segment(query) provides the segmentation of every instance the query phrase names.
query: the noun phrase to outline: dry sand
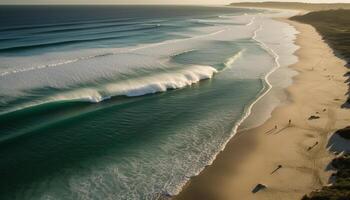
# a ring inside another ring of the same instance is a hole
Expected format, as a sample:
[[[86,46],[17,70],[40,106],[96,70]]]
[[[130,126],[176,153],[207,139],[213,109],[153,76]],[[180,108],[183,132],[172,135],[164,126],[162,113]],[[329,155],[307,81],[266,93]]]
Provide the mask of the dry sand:
[[[220,153],[212,165],[207,167],[199,176],[192,178],[181,193],[173,199],[194,200],[249,200],[253,199],[266,200],[276,199],[280,200],[299,199],[304,195],[327,184],[331,172],[326,170],[328,164],[334,156],[326,150],[329,135],[338,129],[350,124],[350,112],[340,107],[346,100],[347,87],[344,75],[346,71],[345,62],[334,56],[332,51],[327,44],[322,41],[321,37],[312,26],[291,21],[284,20],[293,25],[300,32],[295,43],[301,47],[296,53],[300,61],[291,67],[300,73],[294,78],[293,84],[286,90],[290,96],[290,102],[276,108],[272,113],[272,117],[259,127],[246,131],[240,132],[229,142],[224,151]],[[267,185],[267,188],[256,193],[251,192],[258,183]],[[311,115],[319,116],[321,119],[307,120]],[[278,166],[282,164],[282,168],[271,174]],[[289,126],[289,119],[293,120]],[[273,129],[277,125],[277,130]],[[311,150],[307,149],[314,146]]]

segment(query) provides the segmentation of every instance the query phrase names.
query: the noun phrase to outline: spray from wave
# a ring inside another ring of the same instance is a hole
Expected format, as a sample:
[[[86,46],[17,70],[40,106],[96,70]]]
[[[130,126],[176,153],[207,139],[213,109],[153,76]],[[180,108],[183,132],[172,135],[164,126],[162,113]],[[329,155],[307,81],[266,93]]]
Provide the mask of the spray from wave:
[[[179,89],[197,83],[202,80],[209,79],[218,71],[214,68],[209,66],[203,66],[195,65],[188,68],[166,73],[162,73],[154,75],[133,79],[128,80],[118,83],[112,83],[104,85],[100,90],[84,89],[79,91],[75,91],[71,93],[60,95],[52,97],[51,99],[56,100],[87,100],[91,102],[97,103],[114,96],[122,96],[133,97],[140,96],[148,94],[152,94],[160,92],[164,92],[170,89]]]
[[[244,49],[240,51],[233,56],[228,59],[227,60],[224,64],[225,67],[219,72],[221,72],[231,68],[233,64],[237,59],[241,57],[245,50],[246,49]]]

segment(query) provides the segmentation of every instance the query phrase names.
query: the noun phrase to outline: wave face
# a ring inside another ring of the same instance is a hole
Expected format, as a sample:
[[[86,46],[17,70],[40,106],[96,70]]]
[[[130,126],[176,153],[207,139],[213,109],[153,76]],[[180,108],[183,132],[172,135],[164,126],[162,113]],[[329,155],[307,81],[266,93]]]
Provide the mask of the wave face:
[[[250,112],[251,107],[260,96],[270,90],[271,85],[267,78],[275,69],[285,67],[296,60],[291,56],[296,47],[292,45],[295,31],[287,25],[269,18],[291,14],[223,7],[163,6],[59,6],[55,7],[35,6],[0,6],[0,159],[0,199],[158,199],[163,196],[177,194],[189,178],[199,173],[206,165],[210,164],[216,155],[234,134],[238,126]]]
[[[161,92],[165,92],[170,89],[180,89],[193,84],[197,83],[202,80],[209,79],[218,71],[214,68],[209,66],[190,66],[189,68],[173,71],[174,72],[159,73],[155,75],[146,76],[139,78],[131,79],[117,83],[110,83],[103,86],[101,91],[96,90],[92,89],[80,89],[73,91],[61,94],[50,98],[47,102],[64,101],[70,101],[75,100],[86,101],[96,103],[100,102],[104,100],[112,98],[114,96],[121,96],[134,97],[157,93]]]

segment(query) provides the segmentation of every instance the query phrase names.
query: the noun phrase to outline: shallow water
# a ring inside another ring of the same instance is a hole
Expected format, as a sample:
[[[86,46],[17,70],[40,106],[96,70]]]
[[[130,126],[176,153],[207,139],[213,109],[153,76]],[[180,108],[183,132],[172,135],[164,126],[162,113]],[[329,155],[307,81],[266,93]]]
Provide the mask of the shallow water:
[[[250,110],[250,105],[270,88],[267,75],[279,67],[284,68],[297,60],[292,55],[296,48],[293,44],[295,29],[270,18],[291,13],[222,7],[114,6],[63,7],[1,7],[0,52],[0,177],[0,199],[154,199],[163,194],[176,194],[190,177],[198,174],[203,167],[211,163],[214,157],[234,134],[238,125]],[[291,78],[281,73],[282,82]]]

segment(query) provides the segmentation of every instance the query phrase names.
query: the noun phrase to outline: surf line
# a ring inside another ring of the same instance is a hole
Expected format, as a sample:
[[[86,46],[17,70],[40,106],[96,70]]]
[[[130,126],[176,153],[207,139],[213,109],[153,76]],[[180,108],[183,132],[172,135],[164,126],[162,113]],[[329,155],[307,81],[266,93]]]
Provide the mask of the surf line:
[[[163,45],[186,41],[194,39],[198,39],[212,36],[223,32],[227,30],[228,29],[220,29],[222,30],[215,31],[210,33],[183,39],[168,40],[168,41],[161,42],[148,45],[140,46],[135,48],[122,50],[118,49],[120,51],[113,51],[109,53],[100,54],[82,57],[69,60],[62,61],[57,63],[48,64],[44,65],[34,66],[26,68],[21,68],[8,71],[0,72],[0,77],[13,74],[42,69],[46,68],[50,68],[73,63],[78,62],[82,60],[86,60],[95,58],[105,56],[115,55],[125,53],[130,53],[139,50],[155,47]]]
[[[256,29],[253,34],[252,39],[257,42],[259,46],[265,50],[274,60],[274,67],[264,76],[263,80],[266,84],[267,85],[264,84],[263,88],[262,88],[257,96],[257,97],[249,106],[245,108],[245,113],[241,119],[237,122],[233,130],[233,134],[232,137],[235,135],[238,130],[239,127],[244,121],[246,119],[250,116],[252,108],[253,108],[256,103],[269,93],[273,86],[272,85],[269,80],[270,75],[274,73],[275,71],[281,67],[280,63],[279,62],[279,56],[276,52],[263,42],[257,38],[258,34],[258,32],[262,30],[263,28],[261,24],[258,29]]]

